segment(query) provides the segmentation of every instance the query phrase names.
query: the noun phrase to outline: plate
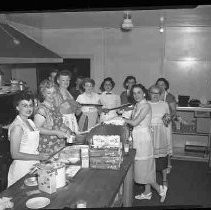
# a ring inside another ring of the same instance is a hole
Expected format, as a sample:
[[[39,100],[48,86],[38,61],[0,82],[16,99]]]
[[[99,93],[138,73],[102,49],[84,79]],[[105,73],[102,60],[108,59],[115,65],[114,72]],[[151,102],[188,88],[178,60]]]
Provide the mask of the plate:
[[[50,204],[50,199],[49,199],[45,197],[35,197],[31,199],[30,199],[26,202],[26,206],[31,209],[38,209],[43,208],[48,205]]]
[[[28,186],[37,186],[38,185],[37,178],[35,177],[30,177],[24,180],[24,184]]]

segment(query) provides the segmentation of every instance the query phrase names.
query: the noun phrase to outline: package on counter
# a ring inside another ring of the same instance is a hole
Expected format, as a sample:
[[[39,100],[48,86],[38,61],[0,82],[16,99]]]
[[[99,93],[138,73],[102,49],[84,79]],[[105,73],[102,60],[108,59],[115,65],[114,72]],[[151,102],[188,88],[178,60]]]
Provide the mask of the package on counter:
[[[121,148],[122,146],[122,144],[120,140],[120,135],[93,135],[92,142],[90,146],[92,147],[90,148]]]
[[[105,164],[109,163],[112,164],[121,164],[122,160],[122,158],[120,157],[90,157],[90,164],[98,164],[98,163],[102,164],[100,163]]]
[[[42,164],[40,164],[38,168],[38,189],[41,191],[51,194],[55,192],[56,192],[56,172],[53,166]]]
[[[81,153],[79,145],[72,145],[74,146],[69,146],[64,149],[59,153],[59,157],[58,161],[63,163],[70,164],[79,164],[80,166],[81,157]]]
[[[111,164],[109,163],[105,164],[101,163],[93,164],[90,163],[90,168],[101,169],[108,169],[119,170],[121,165],[122,164]]]
[[[122,149],[120,148],[111,148],[99,149],[95,148],[91,148],[90,147],[89,152],[90,157],[94,157],[107,156],[111,157],[115,156],[120,157],[122,156]]]
[[[87,145],[80,145],[81,153],[81,158],[84,157],[89,157],[89,146]]]

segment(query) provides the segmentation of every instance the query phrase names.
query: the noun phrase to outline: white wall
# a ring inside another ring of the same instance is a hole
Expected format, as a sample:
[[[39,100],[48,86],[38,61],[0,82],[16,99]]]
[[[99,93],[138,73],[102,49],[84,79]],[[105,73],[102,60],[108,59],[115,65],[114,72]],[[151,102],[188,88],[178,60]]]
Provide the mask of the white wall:
[[[64,55],[71,58],[71,55],[90,55],[93,59],[93,63],[91,72],[91,76],[96,82],[98,88],[104,77],[112,76],[116,83],[115,91],[119,93],[123,90],[122,85],[124,78],[128,75],[133,75],[137,77],[138,82],[142,83],[147,87],[154,83],[158,77],[164,76],[169,80],[171,92],[176,95],[189,95],[193,98],[199,98],[203,95],[210,99],[211,83],[211,32],[211,28],[197,27],[168,27],[164,33],[160,33],[157,27],[145,27],[141,28],[136,28],[130,32],[122,32],[121,30],[108,28],[104,29],[72,29],[42,30],[42,40],[43,44],[60,55]]]

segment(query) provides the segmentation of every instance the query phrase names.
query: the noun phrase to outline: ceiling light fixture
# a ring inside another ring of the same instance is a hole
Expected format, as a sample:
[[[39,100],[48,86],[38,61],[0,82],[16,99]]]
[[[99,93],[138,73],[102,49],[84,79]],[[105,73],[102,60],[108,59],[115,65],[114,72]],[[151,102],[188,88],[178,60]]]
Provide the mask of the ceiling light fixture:
[[[132,18],[131,20],[132,16],[129,12],[130,11],[126,11],[124,15],[124,19],[122,25],[121,24],[121,29],[124,31],[131,31],[133,27]]]
[[[164,17],[162,15],[160,18],[160,24],[159,29],[160,33],[163,33],[164,31]]]

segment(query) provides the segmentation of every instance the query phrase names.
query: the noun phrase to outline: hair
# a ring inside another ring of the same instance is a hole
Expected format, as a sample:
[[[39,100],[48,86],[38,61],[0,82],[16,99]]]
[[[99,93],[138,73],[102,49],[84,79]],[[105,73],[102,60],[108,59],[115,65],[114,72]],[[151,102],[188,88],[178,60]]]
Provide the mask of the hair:
[[[157,78],[156,84],[157,86],[159,81],[160,81],[164,82],[166,87],[165,90],[168,90],[169,88],[169,84],[168,80],[167,80],[164,78],[159,78],[158,80]]]
[[[55,85],[55,83],[46,79],[42,81],[39,86],[39,100],[42,101],[44,100],[44,94],[45,90],[53,87],[56,89],[57,89],[57,85]]]
[[[149,87],[148,92],[148,98],[146,99],[151,100],[151,94],[150,93],[152,89],[158,89],[159,90],[159,94],[161,94],[162,90],[161,92],[161,88],[157,85],[153,85]]]
[[[91,83],[93,86],[94,87],[95,85],[95,81],[93,79],[89,78],[84,78],[82,84],[83,89],[84,89],[85,83]]]
[[[58,75],[59,70],[57,69],[52,69],[49,74],[50,77],[51,73],[57,73]]]
[[[133,76],[127,76],[123,83],[123,87],[126,89],[127,89],[127,85],[126,84],[129,80],[133,79],[135,82],[136,84],[136,78]]]
[[[68,70],[64,69],[66,70],[62,70],[58,72],[55,79],[55,82],[58,86],[59,85],[57,81],[60,77],[61,76],[68,76],[71,80],[72,78],[72,73]]]
[[[139,88],[143,91],[144,95],[144,98],[148,98],[148,91],[145,87],[144,85],[143,87],[143,85],[139,83],[140,84],[137,84],[133,85],[130,91],[130,95],[134,102],[135,102],[135,100],[133,96],[133,92],[134,88]]]
[[[104,86],[105,82],[109,81],[110,83],[111,81],[112,86],[112,90],[114,88],[115,84],[115,83],[111,77],[106,77],[108,78],[105,78],[101,84],[100,89],[101,91],[105,91]]]
[[[20,92],[20,93],[15,95],[13,101],[13,105],[15,109],[23,99],[24,100],[28,101],[32,100],[33,104],[34,102],[34,94],[30,91],[22,91],[24,92]]]

